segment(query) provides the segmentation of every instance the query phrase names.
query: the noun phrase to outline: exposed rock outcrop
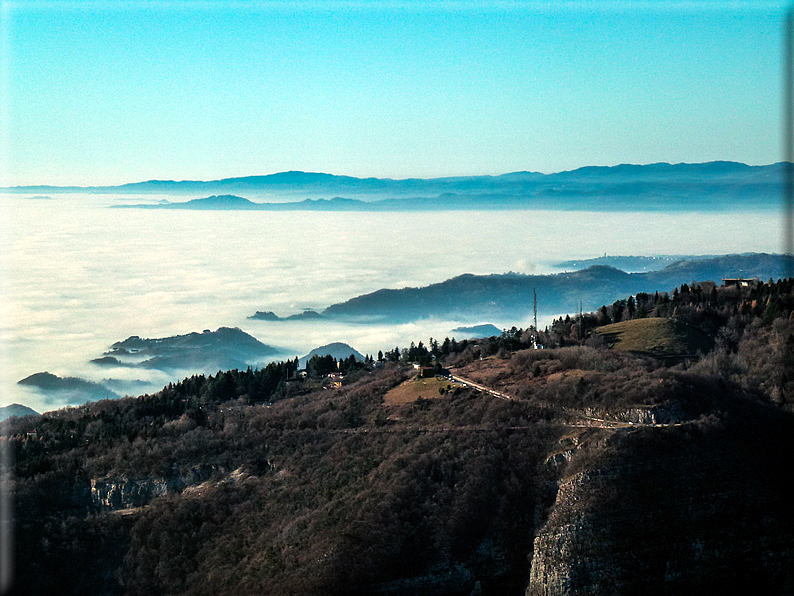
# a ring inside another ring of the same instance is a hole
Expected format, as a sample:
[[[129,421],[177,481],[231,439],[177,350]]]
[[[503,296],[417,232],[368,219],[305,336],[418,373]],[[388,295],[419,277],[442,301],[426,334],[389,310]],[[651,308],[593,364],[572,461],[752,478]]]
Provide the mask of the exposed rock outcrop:
[[[215,469],[214,465],[194,468],[178,477],[168,478],[156,478],[146,477],[140,478],[112,477],[92,479],[90,485],[90,497],[91,503],[95,508],[115,510],[139,507],[146,505],[155,498],[169,494],[180,493],[187,487],[201,483],[211,476]]]
[[[572,461],[561,470],[569,476],[559,479],[556,500],[535,537],[527,596],[559,596],[577,594],[676,594],[728,592],[729,588],[740,593],[794,593],[794,517],[789,506],[788,490],[774,467],[753,457],[744,437],[710,436],[715,433],[684,427],[638,429],[616,433],[609,448],[598,454],[575,452]]]
[[[150,478],[136,479],[119,478],[113,479],[108,478],[104,479],[91,479],[91,500],[94,507],[106,508],[114,510],[118,509],[138,507],[148,504],[153,498],[163,496],[169,493],[180,492],[184,486],[180,486],[181,482],[177,480],[154,479]]]
[[[674,405],[668,405],[664,406],[653,406],[649,407],[639,406],[631,407],[619,412],[606,412],[597,408],[585,408],[584,413],[589,416],[621,422],[636,424],[669,424],[681,422],[689,418],[680,408]]]

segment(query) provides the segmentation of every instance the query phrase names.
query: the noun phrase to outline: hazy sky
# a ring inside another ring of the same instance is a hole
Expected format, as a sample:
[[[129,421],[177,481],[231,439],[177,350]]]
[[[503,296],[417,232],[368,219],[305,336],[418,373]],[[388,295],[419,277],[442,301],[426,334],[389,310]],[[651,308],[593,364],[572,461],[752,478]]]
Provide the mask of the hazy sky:
[[[552,172],[593,164],[708,161],[722,159],[758,164],[781,161],[782,20],[785,3],[547,2],[3,2],[0,27],[2,150],[5,184],[112,184],[150,179],[207,179],[298,170],[396,178],[499,173],[521,170]]]

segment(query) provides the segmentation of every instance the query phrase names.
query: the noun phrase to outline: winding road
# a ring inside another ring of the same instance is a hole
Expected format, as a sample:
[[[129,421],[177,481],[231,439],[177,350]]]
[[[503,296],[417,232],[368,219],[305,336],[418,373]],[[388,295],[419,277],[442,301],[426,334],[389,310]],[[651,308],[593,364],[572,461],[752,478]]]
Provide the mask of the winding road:
[[[680,426],[687,422],[655,423],[627,422],[593,417],[577,410],[562,407],[562,410],[571,415],[585,419],[587,423],[568,423],[564,426],[579,427],[588,427],[607,428],[611,429],[618,428],[647,427],[665,427]],[[504,393],[459,376],[455,376],[450,372],[445,378],[464,387],[468,387],[497,398],[509,401],[517,399]]]

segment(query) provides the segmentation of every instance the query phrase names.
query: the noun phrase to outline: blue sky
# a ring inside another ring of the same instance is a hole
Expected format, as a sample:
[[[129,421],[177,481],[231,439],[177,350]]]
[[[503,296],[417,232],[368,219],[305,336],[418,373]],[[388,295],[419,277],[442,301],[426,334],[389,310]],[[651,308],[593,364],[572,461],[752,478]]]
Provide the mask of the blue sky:
[[[2,9],[2,156],[7,184],[112,184],[151,179],[209,179],[297,170],[395,178],[498,173],[522,170],[549,172],[596,164],[708,161],[722,159],[758,164],[781,161],[782,22],[785,3],[551,2],[305,2],[4,2]]]

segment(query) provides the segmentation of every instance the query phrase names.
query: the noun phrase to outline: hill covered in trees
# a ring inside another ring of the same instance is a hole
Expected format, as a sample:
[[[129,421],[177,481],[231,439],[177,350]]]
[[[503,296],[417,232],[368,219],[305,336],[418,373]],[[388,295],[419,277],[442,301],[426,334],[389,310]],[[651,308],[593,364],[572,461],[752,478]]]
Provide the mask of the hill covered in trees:
[[[7,406],[0,407],[0,422],[12,416],[21,417],[31,415],[38,416],[37,412],[31,408],[20,404],[11,404]]]
[[[153,395],[104,401],[7,422],[4,443],[14,455],[16,583],[11,593],[196,594],[444,594],[689,593],[719,590],[784,594],[794,590],[794,523],[786,472],[794,462],[788,443],[794,427],[794,279],[737,287],[688,282],[672,291],[626,297],[581,316],[559,318],[544,331],[513,329],[489,338],[421,342],[381,353],[377,361],[314,356],[301,379],[296,360],[188,378]],[[654,357],[653,349],[617,350],[596,330],[652,318],[698,329],[709,342],[675,360]],[[386,403],[383,396],[415,382],[412,363],[442,366],[461,382],[439,376],[426,395],[414,384],[400,394],[414,397]],[[495,390],[503,398],[475,389],[477,385]],[[536,338],[546,349],[528,349]]]
[[[216,370],[237,367],[244,367],[249,363],[279,353],[278,349],[260,342],[250,335],[238,328],[221,327],[213,332],[208,330],[163,338],[143,338],[135,336],[116,342],[100,357],[91,361],[99,366],[124,366],[165,370],[180,369]]]

